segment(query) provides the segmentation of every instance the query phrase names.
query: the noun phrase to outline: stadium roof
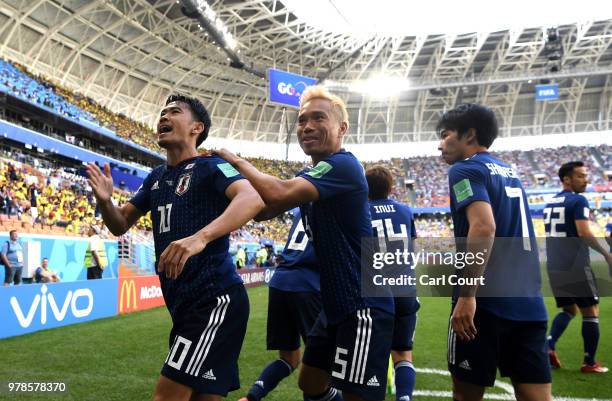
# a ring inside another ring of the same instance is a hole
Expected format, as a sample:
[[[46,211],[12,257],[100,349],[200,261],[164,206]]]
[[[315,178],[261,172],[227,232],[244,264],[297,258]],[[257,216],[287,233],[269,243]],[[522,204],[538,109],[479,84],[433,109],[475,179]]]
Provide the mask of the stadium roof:
[[[246,69],[262,71],[274,67],[327,80],[329,86],[343,92],[348,101],[353,135],[346,140],[359,143],[427,140],[433,138],[433,128],[440,113],[461,101],[476,101],[491,105],[499,115],[505,135],[523,135],[612,129],[612,20],[587,20],[558,27],[558,40],[553,40],[557,31],[548,32],[545,26],[520,27],[492,32],[454,32],[450,29],[444,34],[396,35],[383,32],[353,35],[323,29],[277,0],[209,0],[210,6],[237,42],[236,53],[248,69],[230,68],[227,55],[195,19],[187,17],[180,9],[186,0],[39,0],[28,2],[17,0],[0,0],[0,54],[96,99],[113,110],[150,123],[155,121],[161,100],[169,93],[179,91],[195,95],[206,101],[213,114],[212,136],[249,140],[283,142],[286,128],[293,123],[296,114],[266,102],[266,81]],[[404,90],[382,100],[351,87],[356,82],[367,88],[368,79],[381,76],[396,87],[398,80],[406,85]],[[545,102],[534,102],[534,87],[543,78],[560,84],[560,100]],[[595,8],[599,19],[606,7]],[[335,0],[329,4],[342,5],[343,1]],[[457,26],[463,26],[462,18],[457,18]]]
[[[577,2],[573,0],[518,0],[508,1],[470,0],[463,1],[449,0],[423,1],[378,0],[374,3],[369,0],[284,0],[283,2],[297,17],[311,26],[325,31],[359,37],[366,37],[375,35],[408,36],[463,34],[470,32],[491,32],[539,27],[549,27],[588,21],[596,17],[602,19],[612,18],[612,7],[606,7],[603,1],[595,1]]]

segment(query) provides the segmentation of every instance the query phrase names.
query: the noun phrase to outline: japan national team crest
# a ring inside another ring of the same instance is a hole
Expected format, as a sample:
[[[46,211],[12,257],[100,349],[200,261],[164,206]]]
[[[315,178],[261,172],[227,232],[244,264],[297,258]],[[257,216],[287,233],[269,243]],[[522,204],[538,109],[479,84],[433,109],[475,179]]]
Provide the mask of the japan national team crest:
[[[179,178],[175,193],[180,196],[187,192],[189,188],[190,183],[192,176],[192,172],[181,175]]]

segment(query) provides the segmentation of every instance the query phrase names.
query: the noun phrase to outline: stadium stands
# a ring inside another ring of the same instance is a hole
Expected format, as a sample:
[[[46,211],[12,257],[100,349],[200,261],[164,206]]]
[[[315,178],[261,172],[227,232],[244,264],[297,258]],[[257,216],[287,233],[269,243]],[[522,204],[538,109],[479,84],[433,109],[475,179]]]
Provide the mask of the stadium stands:
[[[59,113],[75,119],[84,119],[93,122],[97,122],[94,117],[83,109],[72,103],[58,93],[54,84],[43,78],[30,75],[24,67],[19,65],[10,63],[0,59],[0,85],[7,89],[13,94],[52,109]]]
[[[92,99],[75,92],[44,77],[33,75],[23,66],[0,59],[0,88],[5,90],[17,96],[50,108],[61,114],[77,120],[82,119],[110,129],[115,132],[121,137],[128,139],[135,143],[156,151],[160,150],[155,139],[155,135],[152,128],[130,119],[123,115],[115,113],[97,103]]]
[[[66,233],[70,235],[84,235],[82,228],[97,217],[86,180],[73,169],[68,169],[56,163],[26,154],[14,153],[3,154],[7,159],[0,163],[0,195],[2,199],[2,212],[0,224],[40,232]],[[113,112],[90,99],[42,77],[33,75],[24,66],[0,60],[0,89],[51,109],[70,118],[86,120],[115,131],[119,136],[155,151],[159,151],[154,130],[150,127]],[[529,198],[531,204],[543,204],[545,200],[538,190],[559,187],[556,171],[559,165],[568,160],[583,160],[589,169],[591,183],[598,186],[598,190],[609,190],[611,184],[606,175],[612,168],[612,146],[601,145],[596,147],[565,146],[558,148],[496,152],[498,157],[506,161],[517,170],[525,188],[536,191]],[[414,207],[448,207],[449,203],[446,173],[448,167],[436,156],[422,156],[405,159],[393,159],[376,163],[364,163],[365,168],[382,163],[391,170],[395,178],[391,196]],[[283,242],[286,238],[290,218],[286,215],[264,223],[251,223],[231,235],[232,239],[240,241],[259,241],[265,239]],[[283,178],[290,178],[305,167],[304,163],[255,158],[250,158],[251,162],[261,171]],[[422,236],[450,236],[453,225],[446,215],[425,215],[417,218],[417,229]],[[151,229],[151,219],[147,217],[138,222],[137,229],[145,232]],[[121,203],[129,199],[132,193],[116,190],[114,200]],[[597,211],[595,216],[601,226],[605,226],[610,215],[605,211]],[[32,206],[32,188],[38,189],[37,207]],[[26,119],[17,119],[14,123],[35,129]],[[91,149],[103,153],[104,149]]]

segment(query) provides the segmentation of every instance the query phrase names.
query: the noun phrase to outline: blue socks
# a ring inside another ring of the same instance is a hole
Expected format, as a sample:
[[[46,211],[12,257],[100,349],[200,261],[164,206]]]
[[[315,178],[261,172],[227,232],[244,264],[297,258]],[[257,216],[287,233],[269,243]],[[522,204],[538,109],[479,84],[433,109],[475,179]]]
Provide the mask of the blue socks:
[[[415,386],[416,378],[416,373],[412,362],[406,361],[399,361],[395,366],[395,377],[396,397],[396,401],[412,401],[412,394]]]
[[[281,359],[277,359],[268,365],[262,372],[257,380],[248,392],[247,399],[250,401],[259,401],[263,398],[279,384],[279,382],[291,374],[293,370],[289,363]]]
[[[582,335],[584,343],[584,363],[591,365],[591,366],[595,364],[595,356],[598,344],[600,334],[599,327],[599,322],[598,317],[584,317],[582,324]]]
[[[552,323],[548,340],[548,345],[551,350],[555,350],[555,345],[558,340],[561,336],[574,316],[570,312],[563,311],[557,314]]]

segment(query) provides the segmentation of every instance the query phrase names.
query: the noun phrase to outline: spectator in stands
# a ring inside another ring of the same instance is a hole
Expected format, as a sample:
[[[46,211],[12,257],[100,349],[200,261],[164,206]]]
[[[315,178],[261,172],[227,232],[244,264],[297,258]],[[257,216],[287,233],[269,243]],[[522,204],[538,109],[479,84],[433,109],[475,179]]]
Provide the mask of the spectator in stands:
[[[38,201],[39,191],[36,184],[37,183],[32,183],[28,188],[28,196],[30,203],[30,213],[33,220],[33,222],[37,222],[38,218],[37,199]]]
[[[60,281],[59,277],[55,271],[48,269],[48,258],[43,258],[42,263],[41,261],[41,266],[36,269],[35,275],[35,279],[36,283],[41,283],[58,282]]]
[[[3,213],[8,215],[10,217],[14,208],[14,205],[11,192],[5,185],[0,192],[0,196],[2,197],[3,203]]]
[[[9,234],[10,238],[3,244],[0,256],[5,267],[5,275],[4,286],[8,287],[12,281],[17,286],[22,283],[23,258],[23,249],[21,244],[18,240],[18,234],[16,230],[11,230]]]
[[[104,244],[99,235],[100,233],[100,228],[96,225],[90,225],[88,230],[89,242],[85,257],[84,264],[87,269],[87,280],[96,279],[101,279],[104,270],[108,263],[104,246]]]
[[[272,244],[266,244],[266,248],[267,256],[266,260],[263,264],[263,267],[274,267],[276,264],[276,255]]]
[[[266,246],[262,245],[260,249],[257,251],[256,256],[256,263],[257,267],[263,267],[266,262],[268,258],[268,252]]]
[[[246,263],[246,253],[244,249],[239,245],[237,246],[236,261],[236,265],[237,269],[240,269],[244,267]]]

